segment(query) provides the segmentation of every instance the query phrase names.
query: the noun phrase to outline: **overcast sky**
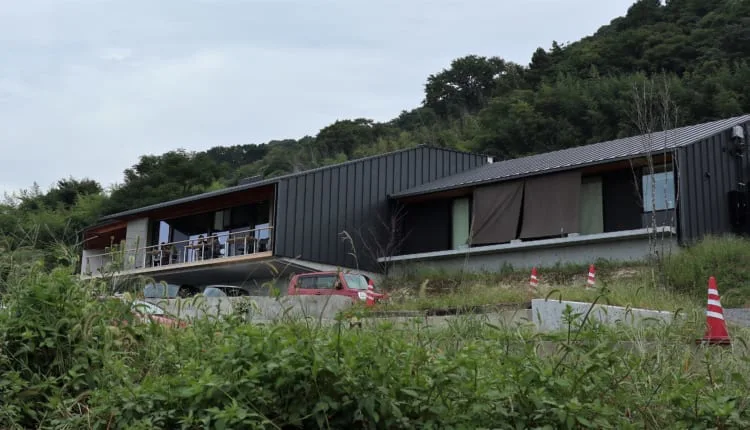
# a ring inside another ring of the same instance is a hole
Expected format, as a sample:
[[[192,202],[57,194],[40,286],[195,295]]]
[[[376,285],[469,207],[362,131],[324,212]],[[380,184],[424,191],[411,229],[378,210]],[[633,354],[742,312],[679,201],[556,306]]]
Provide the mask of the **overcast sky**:
[[[452,59],[468,54],[495,55],[526,65],[536,47],[577,40],[626,12],[633,0],[380,0],[367,2],[356,0],[131,0],[109,1],[81,0],[0,0],[0,194],[30,187],[35,180],[44,190],[62,177],[94,178],[106,186],[122,180],[122,171],[136,162],[141,154],[158,154],[181,147],[191,150],[312,135],[337,119],[367,117],[383,122],[421,103],[425,78],[447,66]]]

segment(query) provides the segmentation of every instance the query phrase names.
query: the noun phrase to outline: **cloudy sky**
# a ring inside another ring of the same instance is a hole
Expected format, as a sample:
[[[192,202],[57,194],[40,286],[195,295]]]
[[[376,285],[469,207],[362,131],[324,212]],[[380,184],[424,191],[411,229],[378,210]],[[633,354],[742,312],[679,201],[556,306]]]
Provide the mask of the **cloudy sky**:
[[[30,187],[35,180],[45,190],[61,177],[94,178],[106,186],[121,180],[123,170],[137,162],[139,156],[181,148],[195,150],[311,135],[337,119],[360,117],[387,120],[421,103],[425,78],[447,66],[452,59],[466,54],[495,55],[526,65],[536,46],[550,47],[552,40],[567,42],[588,35],[617,16],[623,15],[633,0],[377,0],[266,0],[0,0],[0,194]]]

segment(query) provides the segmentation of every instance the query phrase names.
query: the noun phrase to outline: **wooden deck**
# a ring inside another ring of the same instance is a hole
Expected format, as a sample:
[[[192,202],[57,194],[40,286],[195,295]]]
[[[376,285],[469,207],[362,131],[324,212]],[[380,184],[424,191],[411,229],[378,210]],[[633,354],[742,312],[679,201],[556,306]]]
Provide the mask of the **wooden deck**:
[[[273,251],[267,251],[243,255],[215,258],[189,262],[177,263],[119,271],[115,275],[145,275],[179,271],[182,269],[190,269],[218,267],[240,263],[255,262],[261,260],[273,258]],[[103,276],[100,272],[92,275],[81,275],[81,279],[99,278]]]

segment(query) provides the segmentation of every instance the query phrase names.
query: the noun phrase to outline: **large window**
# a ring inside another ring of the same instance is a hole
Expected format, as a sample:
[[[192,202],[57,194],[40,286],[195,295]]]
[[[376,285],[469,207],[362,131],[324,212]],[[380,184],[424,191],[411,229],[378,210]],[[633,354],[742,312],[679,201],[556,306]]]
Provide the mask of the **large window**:
[[[580,213],[579,217],[580,235],[604,233],[603,188],[602,177],[584,177],[581,182]]]
[[[648,212],[674,209],[675,205],[675,196],[674,175],[673,171],[668,171],[656,172],[650,175],[647,170],[643,176],[642,180],[643,192],[642,192],[644,212]]]
[[[468,247],[470,224],[470,206],[468,198],[461,198],[453,200],[452,213],[452,249],[462,249]]]

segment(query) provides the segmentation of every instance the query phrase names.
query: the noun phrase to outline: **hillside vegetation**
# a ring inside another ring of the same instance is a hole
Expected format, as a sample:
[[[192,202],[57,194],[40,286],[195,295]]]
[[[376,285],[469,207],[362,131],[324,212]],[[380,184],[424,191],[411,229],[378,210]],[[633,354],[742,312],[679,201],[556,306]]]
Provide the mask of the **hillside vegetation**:
[[[124,302],[96,300],[100,283],[85,283],[70,276],[70,267],[47,272],[35,268],[13,272],[0,314],[0,426],[5,429],[230,429],[366,429],[553,428],[580,429],[749,428],[747,331],[732,328],[734,349],[696,349],[692,343],[703,334],[703,313],[684,313],[677,323],[638,329],[600,326],[578,314],[567,314],[569,328],[559,333],[537,335],[525,325],[497,326],[477,317],[457,317],[441,328],[429,327],[420,318],[404,324],[388,322],[367,323],[356,329],[342,321],[329,326],[301,320],[265,325],[249,324],[234,314],[218,320],[200,319],[181,329],[168,329],[157,324],[136,324]]]
[[[634,88],[642,88],[649,80],[661,89],[667,88],[675,108],[674,125],[689,124],[750,112],[750,0],[668,0],[664,6],[659,0],[642,0],[635,2],[624,17],[616,18],[590,36],[565,46],[554,41],[549,49],[538,48],[526,66],[504,60],[501,53],[494,57],[463,56],[426,79],[423,104],[381,124],[365,118],[342,119],[321,129],[317,135],[266,143],[216,147],[197,153],[176,150],[160,155],[145,155],[125,172],[121,183],[109,191],[91,179],[64,178],[48,191],[35,186],[9,196],[0,207],[0,248],[43,257],[49,267],[71,257],[58,245],[78,244],[81,228],[94,222],[99,216],[236,184],[242,178],[257,175],[269,177],[424,143],[490,154],[503,158],[602,141],[639,132],[634,119]]]

